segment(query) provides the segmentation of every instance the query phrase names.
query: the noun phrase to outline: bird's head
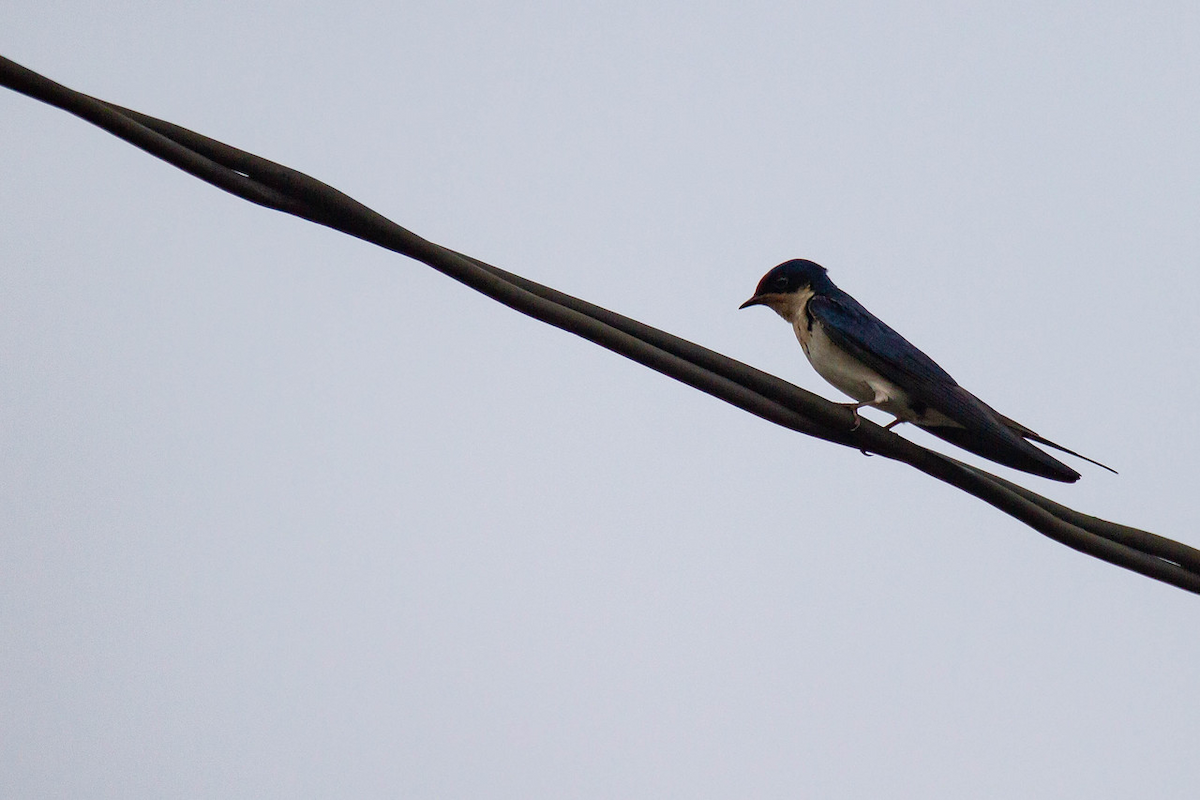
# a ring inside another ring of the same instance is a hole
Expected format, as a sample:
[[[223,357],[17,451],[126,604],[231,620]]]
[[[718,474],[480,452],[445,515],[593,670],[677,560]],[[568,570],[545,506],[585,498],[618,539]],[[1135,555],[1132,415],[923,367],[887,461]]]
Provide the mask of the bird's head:
[[[794,259],[783,263],[770,270],[760,281],[753,296],[738,308],[745,308],[755,305],[767,305],[786,319],[791,319],[799,308],[813,295],[828,291],[832,286],[823,267],[809,260]]]

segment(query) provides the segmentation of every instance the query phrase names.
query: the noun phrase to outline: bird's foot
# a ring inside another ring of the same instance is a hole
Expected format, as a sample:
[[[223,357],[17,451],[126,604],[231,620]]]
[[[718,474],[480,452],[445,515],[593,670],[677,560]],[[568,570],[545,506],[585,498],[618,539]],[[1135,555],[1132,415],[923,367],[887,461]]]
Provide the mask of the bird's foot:
[[[897,417],[896,419],[884,426],[884,430],[890,430],[906,421]],[[869,457],[874,454],[868,452],[864,449],[860,448],[860,452]],[[857,423],[855,427],[853,430],[857,428]],[[856,418],[857,420],[857,413]]]
[[[850,429],[851,432],[858,430],[861,425],[862,419],[857,410],[868,403],[858,402],[855,403],[841,403],[839,404],[849,409],[853,416],[853,423]]]
[[[855,432],[860,428],[862,421],[862,417],[858,414],[858,409],[870,403],[857,402],[855,403],[847,403],[839,404],[849,409],[853,415],[853,423],[849,432]],[[874,454],[867,452],[864,448],[860,448],[860,452],[865,456],[869,457]]]

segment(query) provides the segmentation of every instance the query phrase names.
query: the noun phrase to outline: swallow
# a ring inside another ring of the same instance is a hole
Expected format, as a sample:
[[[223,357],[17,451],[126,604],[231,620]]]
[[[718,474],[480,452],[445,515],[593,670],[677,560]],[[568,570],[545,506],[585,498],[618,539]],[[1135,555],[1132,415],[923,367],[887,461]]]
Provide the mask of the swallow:
[[[763,305],[772,309],[791,325],[805,354],[817,374],[856,402],[847,404],[856,414],[863,406],[872,406],[896,417],[886,428],[907,422],[968,451],[1014,469],[1063,482],[1076,482],[1081,474],[1029,442],[1036,442],[1114,472],[1111,468],[1053,442],[994,410],[962,387],[932,359],[868,311],[829,279],[826,269],[810,260],[794,259],[776,266],[761,279],[753,296],[739,307]]]

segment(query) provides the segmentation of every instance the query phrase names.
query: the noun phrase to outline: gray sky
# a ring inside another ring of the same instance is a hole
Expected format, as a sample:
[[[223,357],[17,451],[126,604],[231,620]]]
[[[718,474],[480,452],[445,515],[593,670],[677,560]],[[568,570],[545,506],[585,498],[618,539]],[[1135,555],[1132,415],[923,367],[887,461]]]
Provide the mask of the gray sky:
[[[55,109],[0,91],[0,795],[7,797],[849,797],[1193,797],[1200,775],[1200,599],[1081,555],[910,469],[789,433],[482,298],[415,262],[230,197]],[[330,3],[55,3],[9,0],[0,16],[0,53],[67,85],[198,130],[315,175],[424,236],[675,332],[842,401],[810,368],[788,329],[768,310],[737,311],[765,270],[791,256],[821,261],[836,281],[997,409],[1121,472],[1117,477],[1085,464],[1074,487],[1022,475],[1019,482],[1081,510],[1196,544],[1200,318],[1200,8],[1195,3],[957,4],[805,3],[698,8],[695,4]]]

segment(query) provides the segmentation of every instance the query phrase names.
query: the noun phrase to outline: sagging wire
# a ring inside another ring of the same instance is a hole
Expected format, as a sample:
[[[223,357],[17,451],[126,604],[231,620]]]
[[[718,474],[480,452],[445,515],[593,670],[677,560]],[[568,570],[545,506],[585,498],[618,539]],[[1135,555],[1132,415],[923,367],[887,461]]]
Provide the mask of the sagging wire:
[[[190,174],[250,202],[315,222],[419,261],[517,311],[581,337],[782,427],[906,464],[973,495],[1049,537],[1076,550],[1193,593],[1200,594],[1200,550],[1148,532],[1082,514],[992,474],[920,446],[866,419],[857,424],[849,409],[712,350],[423,239],[334,188],[300,172],[165,121],[69,89],[0,56],[0,85],[72,113]]]

